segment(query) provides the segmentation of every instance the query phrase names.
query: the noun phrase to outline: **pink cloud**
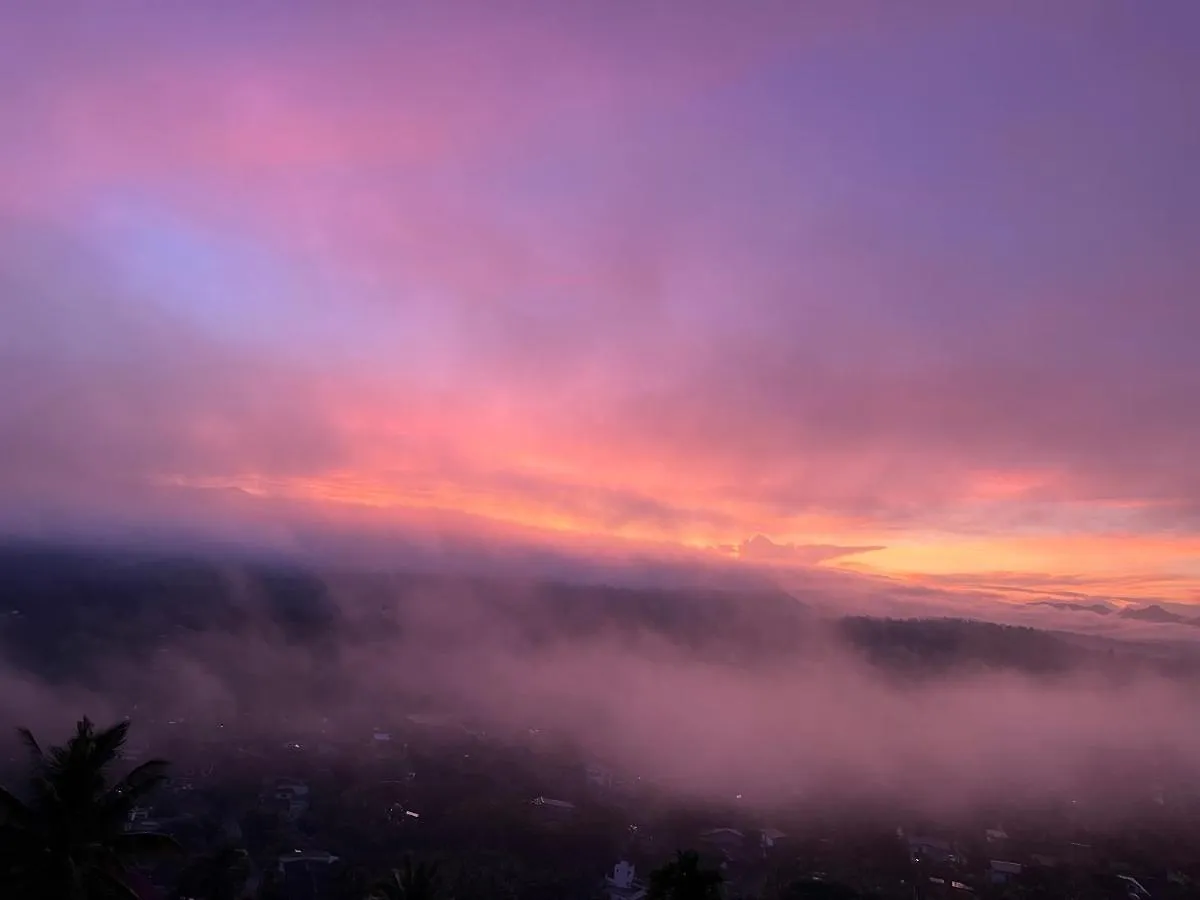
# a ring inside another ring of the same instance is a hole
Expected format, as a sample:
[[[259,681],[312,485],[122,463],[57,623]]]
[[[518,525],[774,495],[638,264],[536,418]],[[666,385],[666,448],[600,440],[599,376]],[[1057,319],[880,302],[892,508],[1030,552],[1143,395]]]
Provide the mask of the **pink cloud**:
[[[1173,250],[1196,231],[1185,204],[1156,180],[1187,146],[1164,95],[1186,107],[1189,59],[1164,36],[1103,15],[1081,36],[1066,13],[949,14],[937,3],[900,14],[775,4],[682,17],[667,9],[605,14],[531,7],[522,17],[440,12],[331,16],[319,7],[208,17],[159,10],[71,20],[29,13],[10,34],[13,138],[0,173],[0,202],[11,214],[0,274],[13,289],[0,311],[2,374],[23,388],[5,401],[7,484],[16,496],[129,495],[147,477],[239,484],[256,477],[324,492],[431,495],[483,512],[606,532],[636,529],[664,540],[734,544],[757,530],[802,547],[889,546],[896,535],[1045,533],[1194,533],[1200,488],[1192,463],[1200,446],[1194,403],[1195,266]],[[164,276],[150,291],[121,267],[136,235],[99,225],[118,208],[154,235],[181,223],[206,252],[182,260],[159,247],[137,248]],[[1027,85],[1068,41],[1074,74],[1046,90]],[[215,296],[225,299],[220,335],[189,319]],[[942,78],[977,49],[970,80]],[[263,263],[253,279],[229,260],[245,255]],[[1114,51],[1128,47],[1131,74],[1113,70]]]

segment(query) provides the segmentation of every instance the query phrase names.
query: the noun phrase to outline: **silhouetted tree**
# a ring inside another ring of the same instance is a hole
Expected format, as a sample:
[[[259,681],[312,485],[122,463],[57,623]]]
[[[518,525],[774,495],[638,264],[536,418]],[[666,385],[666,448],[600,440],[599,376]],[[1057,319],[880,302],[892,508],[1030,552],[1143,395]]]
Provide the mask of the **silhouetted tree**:
[[[702,868],[698,853],[689,850],[677,852],[676,859],[650,873],[647,900],[721,900],[724,877],[718,869]]]
[[[141,764],[117,781],[110,774],[128,735],[128,721],[99,731],[84,717],[67,743],[44,751],[28,728],[18,732],[30,755],[30,776],[23,797],[0,787],[0,896],[34,900],[104,900],[137,896],[125,880],[130,866],[180,851],[177,844],[167,835],[126,830],[131,812],[166,780],[167,762],[154,760]]]
[[[787,885],[780,894],[780,900],[857,900],[861,895],[851,887],[840,883],[811,880],[800,880]]]
[[[406,856],[400,867],[392,870],[385,878],[378,881],[370,887],[367,895],[370,900],[442,900],[444,893],[437,862],[414,862],[411,856]]]
[[[332,880],[329,900],[363,900],[368,896],[373,882],[366,868],[360,865],[348,865],[343,863],[337,867]]]
[[[518,863],[512,858],[493,853],[483,854],[476,853],[458,859],[451,880],[448,893],[457,900],[514,900],[518,895],[518,889],[525,879]]]
[[[257,900],[284,900],[285,895],[283,875],[277,866],[272,866],[262,872],[255,896]]]

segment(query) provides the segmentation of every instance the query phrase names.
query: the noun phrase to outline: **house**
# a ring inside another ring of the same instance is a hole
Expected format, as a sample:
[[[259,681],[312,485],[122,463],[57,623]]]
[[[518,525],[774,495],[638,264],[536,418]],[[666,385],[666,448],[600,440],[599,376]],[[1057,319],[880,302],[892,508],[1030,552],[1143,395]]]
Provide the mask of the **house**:
[[[940,838],[928,836],[913,835],[908,838],[908,843],[911,860],[915,864],[921,863],[946,864],[958,864],[962,861],[951,842]]]
[[[731,828],[723,827],[709,830],[700,835],[700,841],[709,846],[717,849],[727,858],[737,854],[745,849],[746,843],[745,836],[741,831]]]
[[[397,802],[392,804],[388,809],[386,815],[388,822],[395,824],[411,824],[419,821],[420,817],[419,813],[405,807],[402,803]]]
[[[151,807],[135,806],[130,812],[125,827],[126,832],[157,832],[163,829],[162,823],[153,817]]]
[[[964,882],[940,876],[929,876],[927,880],[916,883],[913,894],[915,900],[970,900],[974,895],[974,890]]]
[[[779,841],[786,837],[785,833],[777,829],[769,828],[763,828],[760,833],[760,843],[764,852],[774,848]]]
[[[530,805],[534,808],[536,816],[540,826],[552,829],[562,827],[564,823],[572,819],[576,813],[575,804],[568,801],[539,796],[530,801]]]
[[[637,878],[635,868],[631,862],[621,861],[615,865],[612,875],[606,876],[605,885],[605,892],[608,900],[643,900],[647,892],[647,885]]]
[[[129,812],[129,823],[133,824],[146,821],[150,819],[151,809],[148,807],[136,806]]]
[[[308,786],[303,782],[284,779],[279,779],[275,784],[269,796],[273,803],[288,819],[293,821],[301,816],[308,809],[310,801]]]
[[[1000,860],[990,860],[988,873],[991,884],[1006,884],[1021,874],[1023,867],[1020,863]]]
[[[317,900],[330,896],[334,887],[334,864],[339,861],[339,857],[323,852],[303,852],[298,850],[293,853],[279,857],[277,870],[281,875],[279,883],[280,892],[285,900]]]
[[[539,796],[530,801],[532,806],[538,807],[547,808],[568,812],[575,810],[575,805],[567,801],[554,799],[543,796]]]

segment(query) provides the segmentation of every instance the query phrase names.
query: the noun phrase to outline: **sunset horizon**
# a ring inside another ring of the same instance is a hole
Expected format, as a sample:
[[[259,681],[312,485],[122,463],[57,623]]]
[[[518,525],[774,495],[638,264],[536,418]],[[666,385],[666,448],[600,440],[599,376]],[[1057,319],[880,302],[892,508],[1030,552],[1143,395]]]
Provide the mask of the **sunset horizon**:
[[[0,165],[0,530],[13,539],[115,523],[286,544],[292,527],[345,533],[435,531],[588,553],[711,560],[767,571],[821,569],[970,598],[981,593],[1015,603],[1068,598],[1117,604],[1200,604],[1200,183],[1195,174],[1200,74],[1194,4],[1167,1],[1140,15],[1126,4],[758,3],[745,7],[709,1],[692,4],[520,4],[506,16],[493,4],[251,4],[189,9],[144,3],[34,4],[9,14],[1,40],[7,128]]]

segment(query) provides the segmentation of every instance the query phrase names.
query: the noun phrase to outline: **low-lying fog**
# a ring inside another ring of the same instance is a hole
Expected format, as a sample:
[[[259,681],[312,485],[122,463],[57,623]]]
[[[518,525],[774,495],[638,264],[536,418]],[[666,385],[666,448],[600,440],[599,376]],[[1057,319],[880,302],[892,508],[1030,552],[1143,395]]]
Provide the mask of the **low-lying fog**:
[[[443,579],[373,581],[367,589],[346,575],[319,582],[323,617],[301,634],[267,611],[255,580],[233,567],[221,573],[223,624],[157,625],[156,647],[128,645],[98,653],[85,678],[32,675],[12,646],[0,682],[0,727],[27,724],[57,733],[81,713],[100,719],[124,715],[136,700],[143,734],[168,714],[201,729],[232,721],[288,739],[321,730],[355,740],[417,709],[448,712],[498,735],[522,735],[539,728],[588,756],[693,800],[743,797],[762,806],[849,798],[914,803],[938,811],[960,811],[998,797],[1039,799],[1099,788],[1112,805],[1128,801],[1113,785],[1128,785],[1131,793],[1200,775],[1200,722],[1193,680],[1141,665],[1117,645],[1060,659],[1074,645],[1044,632],[998,628],[967,639],[934,623],[900,635],[861,619],[853,627],[782,595],[659,594],[634,590],[547,590],[514,582]],[[989,649],[999,638],[1018,647],[1016,665]],[[89,632],[109,625],[98,618],[82,625],[81,660]],[[145,617],[141,607],[123,615]]]

